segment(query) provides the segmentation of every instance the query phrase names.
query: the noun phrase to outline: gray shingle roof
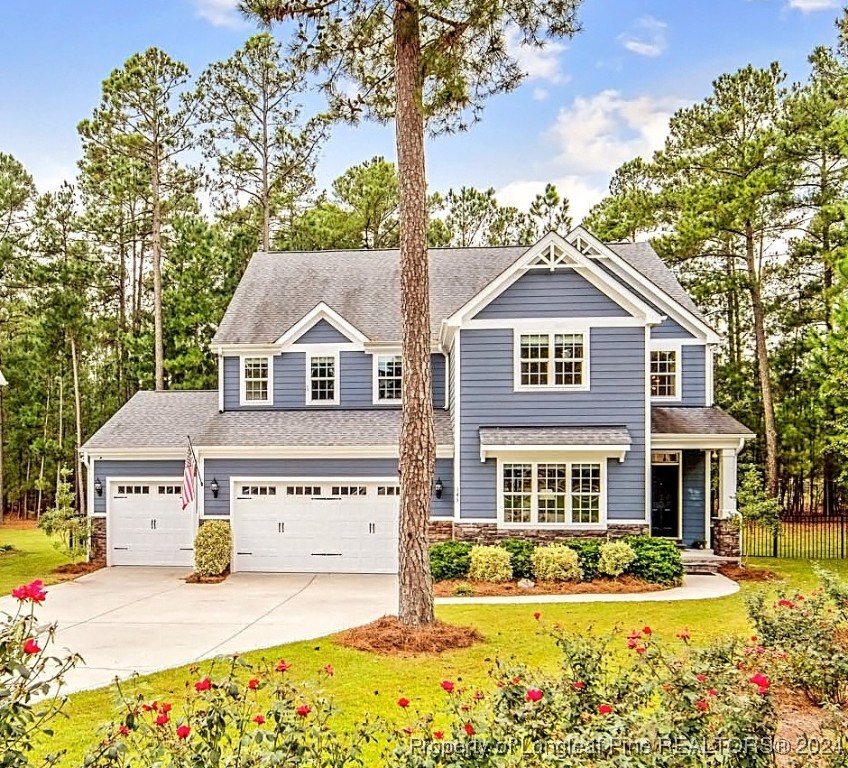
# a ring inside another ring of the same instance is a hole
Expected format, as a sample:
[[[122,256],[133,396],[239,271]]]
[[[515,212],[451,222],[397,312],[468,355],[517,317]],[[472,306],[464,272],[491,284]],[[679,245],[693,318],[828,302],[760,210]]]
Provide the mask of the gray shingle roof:
[[[252,411],[231,411],[215,415],[195,442],[207,446],[298,446],[325,447],[394,446],[399,442],[401,422],[401,409],[349,409]],[[453,439],[450,417],[446,410],[436,409],[434,416],[437,445],[452,447]]]
[[[631,445],[631,439],[628,429],[624,426],[565,426],[563,427],[480,427],[479,432],[481,446],[528,445],[547,445],[554,446],[565,445],[595,445],[599,446],[614,445]]]
[[[217,414],[218,396],[217,391],[187,391],[174,390],[163,392],[139,391],[84,444],[83,448],[89,450],[101,448],[124,448],[129,449],[186,447],[188,434],[194,442],[211,417]]]
[[[652,433],[657,434],[696,434],[754,436],[753,432],[721,409],[717,407],[688,407],[684,406],[664,407],[653,406],[651,411]]]

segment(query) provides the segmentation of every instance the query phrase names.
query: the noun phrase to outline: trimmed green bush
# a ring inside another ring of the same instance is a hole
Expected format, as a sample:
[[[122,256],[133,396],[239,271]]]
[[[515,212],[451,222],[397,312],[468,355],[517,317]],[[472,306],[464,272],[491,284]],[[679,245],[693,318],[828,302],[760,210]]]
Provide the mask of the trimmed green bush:
[[[623,541],[609,541],[600,545],[599,549],[600,553],[598,568],[601,574],[614,578],[623,574],[633,562],[636,558],[636,554],[631,546],[627,543]]]
[[[501,542],[500,546],[509,552],[513,575],[515,579],[532,578],[532,567],[531,556],[536,547],[533,541],[525,539],[506,539]]]
[[[226,521],[208,521],[199,527],[195,538],[194,545],[195,571],[201,576],[218,576],[224,573],[230,564],[232,548],[232,538],[230,526]]]
[[[636,556],[627,572],[636,577],[651,582],[672,585],[681,583],[683,574],[683,566],[679,549],[673,541],[666,539],[643,536],[628,537],[625,541],[633,548]]]
[[[574,549],[564,545],[550,545],[536,548],[532,555],[533,571],[537,579],[547,581],[579,581],[581,577],[578,554]]]
[[[513,575],[509,552],[498,546],[475,546],[471,548],[469,576],[472,580],[495,582],[505,582],[511,580]]]
[[[577,539],[565,542],[565,546],[570,548],[577,552],[581,572],[583,581],[592,581],[597,578],[600,553],[599,549],[601,542],[597,539]]]
[[[469,571],[471,544],[466,542],[451,540],[432,545],[429,550],[430,567],[433,581],[441,581],[467,577]]]

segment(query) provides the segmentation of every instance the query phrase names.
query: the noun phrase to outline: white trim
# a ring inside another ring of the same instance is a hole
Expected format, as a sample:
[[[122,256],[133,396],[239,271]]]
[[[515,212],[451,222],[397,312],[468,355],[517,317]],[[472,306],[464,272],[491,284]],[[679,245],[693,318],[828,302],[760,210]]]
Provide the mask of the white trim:
[[[334,310],[322,301],[277,339],[276,343],[285,351],[301,336],[323,319],[352,342],[361,350],[368,338],[355,327]]]
[[[239,357],[239,400],[240,406],[260,406],[273,405],[274,395],[274,355],[245,354]],[[246,400],[245,361],[249,359],[254,360],[266,359],[267,363],[267,372],[268,376],[267,387],[267,397],[263,400]]]
[[[461,417],[461,391],[460,387],[461,367],[461,329],[457,329],[453,338],[452,354],[453,364],[453,395],[454,409],[453,416],[454,450],[454,519],[458,522],[461,518],[461,430],[462,426]]]
[[[703,321],[679,303],[640,272],[631,266],[608,246],[581,226],[577,226],[565,236],[569,242],[580,238],[598,250],[602,258],[607,258],[617,269],[629,283],[642,290],[661,310],[666,311],[686,329],[710,343],[720,343],[721,339],[720,335]]]
[[[715,384],[714,363],[714,349],[712,345],[705,345],[705,406],[710,407],[714,405],[714,388]]]
[[[711,461],[711,450],[704,450],[705,468],[705,495],[704,499],[705,507],[705,548],[710,550],[712,545],[711,534],[712,505],[711,484],[711,474],[712,470]]]
[[[255,344],[239,343],[232,343],[230,344],[221,344],[212,346],[211,351],[218,355],[227,357],[250,356],[257,356],[274,355],[279,354],[280,348],[270,343]]]
[[[676,465],[678,470],[677,475],[678,480],[677,484],[678,520],[678,535],[670,537],[661,537],[672,539],[682,539],[683,535],[683,454],[682,450],[666,450],[657,452],[668,453],[674,453],[677,457]],[[654,466],[670,466],[670,464],[654,464],[651,451],[650,458],[652,470]],[[650,514],[652,524],[653,518],[653,511],[651,507]]]
[[[651,391],[648,373],[650,369],[650,350],[651,328],[646,325],[644,344],[644,363],[645,367],[644,386],[644,393],[643,397],[645,410],[644,419],[645,430],[644,435],[644,446],[645,454],[643,458],[644,468],[644,514],[648,522],[648,534],[650,536],[652,500],[652,481],[651,458],[652,444],[651,421],[652,417],[651,408]]]
[[[296,458],[310,459],[333,458],[380,458],[395,459],[399,458],[398,444],[377,446],[325,446],[305,445],[283,446],[229,446],[195,447],[196,452],[209,459],[231,458],[281,459]],[[453,458],[453,448],[449,444],[436,447],[436,458]]]
[[[327,345],[327,349],[323,350],[316,346],[310,347],[305,351],[305,405],[323,406],[340,405],[341,378],[340,371],[340,352],[337,346]],[[312,400],[312,391],[311,361],[314,357],[330,357],[334,358],[333,369],[333,392],[334,396],[332,400]]]
[[[382,357],[397,357],[401,358],[401,388],[403,388],[403,376],[402,355],[400,349],[393,351],[376,350],[371,353],[372,357],[372,403],[375,405],[397,405],[402,404],[402,399],[379,399],[379,382],[378,375],[379,359]]]
[[[444,396],[443,409],[448,411],[449,405],[449,358],[447,352],[441,350],[440,354],[443,356],[444,366]],[[432,362],[431,367],[432,369]]]
[[[734,449],[738,452],[743,449],[745,441],[754,437],[748,434],[725,435],[705,434],[686,434],[664,433],[654,433],[650,439],[655,450],[666,449],[684,449],[688,448],[709,450]]]
[[[567,318],[557,317],[555,318],[507,318],[473,319],[463,323],[461,328],[472,330],[507,329],[519,330],[544,328],[557,331],[586,330],[591,328],[646,327],[644,319],[633,317],[607,317]]]
[[[162,447],[158,448],[122,448],[86,449],[85,454],[93,461],[101,460],[155,460],[184,459],[186,455],[186,448],[170,447]],[[199,446],[195,446],[196,453]]]
[[[497,456],[497,528],[507,530],[573,530],[602,531],[607,528],[607,463],[603,458],[585,455],[577,455],[565,457],[559,453],[558,457],[551,456],[533,459],[523,456],[514,457],[504,456]],[[600,466],[599,523],[538,523],[537,467],[539,463],[552,463],[565,464],[567,477],[566,504],[567,517],[571,521],[572,509],[571,472],[574,464],[592,464]],[[532,464],[531,523],[505,523],[504,518],[503,468],[505,463]]]
[[[594,460],[615,458],[622,463],[631,446],[614,444],[606,445],[547,445],[543,444],[529,445],[521,445],[509,444],[485,446],[481,445],[480,455],[482,464],[490,457],[504,458],[525,461],[533,460],[538,462],[553,461],[554,456],[566,456],[570,458],[572,454]]]
[[[219,413],[223,413],[225,408],[225,389],[224,385],[225,375],[224,369],[225,359],[223,355],[219,353],[217,356],[218,366],[218,407]]]
[[[651,387],[652,367],[651,354],[655,352],[673,352],[675,355],[675,394],[672,396],[657,396],[651,395],[651,403],[667,403],[682,402],[683,361],[682,346],[679,340],[655,340],[651,339],[649,353],[647,359],[648,366],[647,371],[648,386]]]
[[[515,329],[513,335],[513,392],[589,392],[591,385],[590,361],[591,355],[591,336],[590,329],[585,327],[579,328],[575,327],[567,330],[567,335],[580,335],[582,339],[583,356],[581,361],[582,365],[582,379],[580,385],[524,385],[521,381],[521,335],[544,335],[549,337],[548,344],[550,356],[548,374],[550,380],[554,374],[554,358],[552,353],[554,344],[553,336],[562,334],[560,330],[549,330],[545,328],[527,328]]]

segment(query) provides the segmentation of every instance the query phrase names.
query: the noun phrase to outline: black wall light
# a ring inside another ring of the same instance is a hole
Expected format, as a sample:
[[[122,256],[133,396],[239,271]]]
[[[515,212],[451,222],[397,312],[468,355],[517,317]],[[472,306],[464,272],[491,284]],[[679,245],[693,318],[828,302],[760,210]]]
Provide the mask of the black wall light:
[[[103,488],[102,482],[99,477],[95,478],[94,487],[95,491],[98,496],[102,496]]]
[[[219,488],[219,484],[214,476],[211,482],[210,487],[214,498],[218,498]]]
[[[439,477],[436,482],[435,487],[435,495],[437,499],[441,499],[444,488],[441,478]]]

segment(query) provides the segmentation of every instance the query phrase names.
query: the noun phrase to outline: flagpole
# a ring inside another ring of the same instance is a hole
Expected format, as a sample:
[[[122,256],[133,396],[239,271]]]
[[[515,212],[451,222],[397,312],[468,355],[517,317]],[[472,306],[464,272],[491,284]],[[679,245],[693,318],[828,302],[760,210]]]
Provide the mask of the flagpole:
[[[194,475],[197,479],[201,487],[205,487],[202,478],[199,476],[198,469],[199,464],[194,450],[190,435],[187,435],[189,449],[192,455],[194,462]]]

